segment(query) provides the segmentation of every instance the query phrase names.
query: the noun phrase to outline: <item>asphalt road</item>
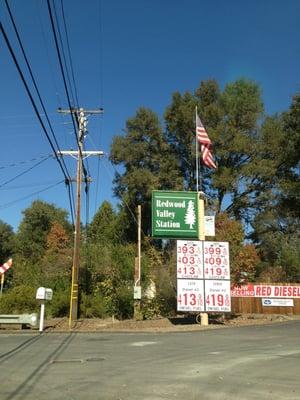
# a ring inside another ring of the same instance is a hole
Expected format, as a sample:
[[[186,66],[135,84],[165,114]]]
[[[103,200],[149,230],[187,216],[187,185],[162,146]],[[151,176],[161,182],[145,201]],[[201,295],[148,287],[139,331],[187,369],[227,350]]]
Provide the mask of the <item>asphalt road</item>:
[[[219,400],[228,399],[249,400],[278,399],[293,400],[300,399],[300,320],[270,325],[210,330],[196,332],[164,333],[46,333],[41,335],[29,333],[0,334],[0,400],[32,399],[37,400],[101,400],[152,400],[165,399],[204,400],[208,399]]]

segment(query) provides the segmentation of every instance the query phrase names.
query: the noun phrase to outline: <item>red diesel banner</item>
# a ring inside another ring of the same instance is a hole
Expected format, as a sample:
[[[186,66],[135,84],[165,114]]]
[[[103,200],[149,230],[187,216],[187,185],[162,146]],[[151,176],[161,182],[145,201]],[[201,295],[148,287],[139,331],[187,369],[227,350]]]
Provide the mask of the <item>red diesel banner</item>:
[[[247,284],[249,285],[235,286],[231,287],[231,297],[260,297],[281,298],[300,298],[300,286],[276,285],[252,284]]]

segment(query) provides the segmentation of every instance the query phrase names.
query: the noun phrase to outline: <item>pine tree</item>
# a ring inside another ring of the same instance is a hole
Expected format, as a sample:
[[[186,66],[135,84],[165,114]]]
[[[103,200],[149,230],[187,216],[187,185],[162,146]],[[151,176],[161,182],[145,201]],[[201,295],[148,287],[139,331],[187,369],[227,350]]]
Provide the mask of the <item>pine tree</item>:
[[[193,225],[195,224],[196,220],[195,212],[194,203],[191,199],[188,203],[188,206],[187,211],[185,215],[185,224],[189,225],[189,228],[192,229],[193,229]]]

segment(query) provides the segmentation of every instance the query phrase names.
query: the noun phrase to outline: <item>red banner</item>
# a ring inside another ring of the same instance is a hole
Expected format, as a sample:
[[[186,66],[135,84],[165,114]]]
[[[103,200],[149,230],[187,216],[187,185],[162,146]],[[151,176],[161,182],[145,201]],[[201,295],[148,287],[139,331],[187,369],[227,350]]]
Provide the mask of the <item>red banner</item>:
[[[280,298],[300,298],[300,286],[281,285],[249,284],[248,285],[236,286],[231,287],[231,297],[259,297]]]
[[[4,274],[12,265],[12,259],[9,259],[7,262],[2,265],[0,265],[0,275]]]

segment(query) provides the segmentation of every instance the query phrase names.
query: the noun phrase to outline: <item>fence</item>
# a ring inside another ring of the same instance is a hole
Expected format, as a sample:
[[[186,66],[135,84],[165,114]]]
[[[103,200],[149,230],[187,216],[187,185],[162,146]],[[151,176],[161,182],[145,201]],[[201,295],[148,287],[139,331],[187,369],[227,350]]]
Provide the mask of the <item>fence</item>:
[[[257,283],[243,286],[237,289],[233,288],[231,292],[231,309],[233,313],[248,313],[267,314],[300,315],[300,288],[299,284],[276,283],[272,284]],[[293,299],[293,306],[267,306],[263,304],[263,299]],[[287,289],[291,287],[292,285],[293,289]]]

